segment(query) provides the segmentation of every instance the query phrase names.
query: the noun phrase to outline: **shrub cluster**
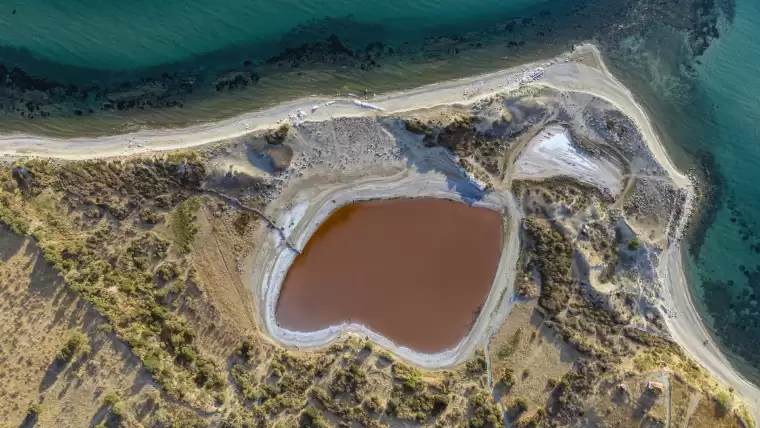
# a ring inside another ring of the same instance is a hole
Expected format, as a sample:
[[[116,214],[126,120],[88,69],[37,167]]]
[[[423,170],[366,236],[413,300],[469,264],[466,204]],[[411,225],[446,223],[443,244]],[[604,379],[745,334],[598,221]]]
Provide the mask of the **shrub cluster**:
[[[569,300],[572,281],[571,273],[572,259],[572,247],[562,233],[546,221],[540,219],[530,218],[525,220],[526,229],[535,242],[535,254],[537,258],[539,272],[542,282],[542,288],[539,300],[539,305],[554,316],[565,309]]]

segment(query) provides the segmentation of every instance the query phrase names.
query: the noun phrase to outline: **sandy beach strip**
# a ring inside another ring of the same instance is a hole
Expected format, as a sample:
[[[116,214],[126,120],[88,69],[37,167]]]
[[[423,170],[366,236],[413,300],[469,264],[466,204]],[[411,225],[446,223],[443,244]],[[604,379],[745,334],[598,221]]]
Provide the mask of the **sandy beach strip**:
[[[322,121],[334,118],[392,114],[443,105],[470,104],[478,100],[495,94],[512,90],[535,79],[537,69],[549,66],[551,62],[565,60],[560,57],[547,61],[527,64],[489,74],[434,84],[411,90],[380,95],[363,103],[356,103],[357,99],[338,99],[327,97],[311,97],[284,103],[269,109],[249,113],[214,123],[197,125],[185,128],[147,129],[127,134],[100,137],[64,139],[21,134],[0,134],[0,155],[48,157],[70,160],[126,156],[161,151],[177,150],[200,146],[243,136],[255,131],[274,128],[281,123],[296,123],[302,121]],[[365,107],[366,103],[383,110]],[[298,119],[299,110],[305,117]]]

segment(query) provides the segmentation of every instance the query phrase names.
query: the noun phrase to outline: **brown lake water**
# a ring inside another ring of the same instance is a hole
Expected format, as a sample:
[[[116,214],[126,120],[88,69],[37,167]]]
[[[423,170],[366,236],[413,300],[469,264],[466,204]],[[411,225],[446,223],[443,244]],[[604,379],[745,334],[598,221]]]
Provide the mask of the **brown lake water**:
[[[284,281],[276,307],[276,319],[281,326],[289,330],[305,332],[318,330],[347,321],[364,325],[398,344],[420,352],[436,353],[456,346],[470,330],[488,294],[496,274],[502,243],[502,222],[500,213],[489,209],[468,206],[460,202],[431,198],[418,198],[354,203],[338,209],[322,224],[310,239],[301,255],[297,256]]]

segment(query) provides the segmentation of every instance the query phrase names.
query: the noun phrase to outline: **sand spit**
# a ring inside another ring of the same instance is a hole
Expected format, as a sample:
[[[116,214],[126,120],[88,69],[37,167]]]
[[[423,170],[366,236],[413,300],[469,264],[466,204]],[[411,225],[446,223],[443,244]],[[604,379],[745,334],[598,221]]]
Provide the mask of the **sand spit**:
[[[689,177],[678,170],[669,158],[645,111],[636,101],[632,93],[609,72],[596,46],[584,45],[583,50],[594,57],[599,68],[571,62],[557,64],[546,72],[540,84],[562,90],[586,92],[608,101],[631,118],[639,128],[649,149],[677,186],[687,192],[684,212],[674,234],[677,238],[658,256],[658,275],[664,290],[664,298],[661,304],[668,330],[674,340],[712,375],[725,385],[734,389],[747,403],[755,423],[760,423],[760,388],[744,379],[733,367],[717,346],[710,341],[707,346],[703,343],[710,337],[694,304],[688,283],[684,274],[680,238],[686,225],[696,196],[694,185]]]
[[[77,159],[114,157],[193,147],[218,142],[274,126],[285,121],[296,122],[304,120],[321,121],[340,117],[386,115],[443,105],[470,104],[495,94],[507,92],[522,86],[532,85],[591,94],[609,102],[634,121],[642,133],[649,149],[677,186],[687,192],[685,213],[694,201],[694,188],[688,177],[677,170],[668,157],[644,110],[635,100],[634,95],[609,72],[598,50],[593,45],[582,45],[569,53],[545,62],[529,64],[490,74],[436,84],[409,91],[393,93],[363,100],[382,110],[363,108],[351,100],[315,97],[282,104],[268,110],[246,114],[232,119],[180,129],[145,130],[130,134],[96,138],[58,139],[16,134],[0,136],[0,153],[6,157],[31,156]],[[760,389],[744,380],[731,366],[715,345],[702,345],[708,335],[694,306],[683,274],[679,241],[675,239],[659,257],[659,274],[666,292],[662,305],[669,330],[675,340],[714,376],[732,388],[749,403],[756,421],[760,421]],[[302,246],[316,227],[334,208],[328,203],[335,199],[335,206],[358,200],[405,196],[457,197],[442,178],[403,176],[395,178],[359,180],[351,184],[323,188],[321,197],[316,196],[303,208],[304,199],[290,201],[302,211],[291,211],[288,218],[280,218],[293,226],[292,236],[298,246]],[[505,243],[497,279],[481,315],[469,335],[455,349],[435,355],[417,354],[407,349],[395,349],[400,356],[424,367],[439,367],[460,362],[506,317],[511,304],[500,298],[502,292],[511,292],[518,247],[519,219],[512,196],[506,193],[491,202],[493,207],[506,208],[508,215]],[[269,284],[261,294],[259,303],[267,307],[266,314],[274,314],[269,306],[278,292],[271,284],[279,284],[292,256],[280,255],[276,238],[270,236],[262,246],[261,254],[270,256],[257,258],[257,275],[254,279],[261,284]],[[272,317],[265,315],[264,325],[276,338],[294,346],[324,345],[336,337],[337,331],[330,330],[304,336],[278,331]],[[393,349],[393,345],[358,326],[337,327],[369,336]],[[688,217],[683,215],[674,236],[679,236]],[[314,105],[322,106],[304,118]]]
[[[519,245],[516,233],[509,233],[505,235],[496,276],[479,318],[465,338],[454,348],[435,354],[424,354],[395,344],[390,340],[360,324],[346,323],[314,332],[305,333],[286,330],[278,325],[275,318],[275,309],[281,286],[290,265],[297,254],[283,245],[275,233],[261,232],[267,234],[255,259],[252,282],[260,287],[257,296],[262,312],[262,325],[271,336],[286,346],[299,347],[325,346],[333,342],[342,334],[349,332],[368,337],[374,342],[392,351],[409,362],[424,368],[439,368],[455,365],[467,359],[482,342],[485,337],[504,320],[510,309],[516,257]],[[294,196],[294,201],[287,202],[294,209],[284,212],[280,219],[287,222],[295,222],[290,239],[297,248],[303,248],[310,237],[324,220],[339,207],[358,201],[404,197],[432,197],[461,200],[461,195],[452,188],[451,177],[446,178],[441,174],[421,174],[411,171],[406,171],[396,175],[379,179],[368,179],[358,182],[326,186],[321,189],[306,189]],[[471,205],[507,212],[516,209],[509,194],[492,192]],[[508,215],[505,221],[505,230],[514,227],[518,220]]]
[[[623,179],[622,172],[611,163],[602,158],[590,156],[586,154],[572,143],[568,134],[562,127],[553,126],[544,129],[530,141],[515,163],[515,170],[514,179],[542,179],[557,176],[567,176],[608,191],[616,197],[623,188]]]

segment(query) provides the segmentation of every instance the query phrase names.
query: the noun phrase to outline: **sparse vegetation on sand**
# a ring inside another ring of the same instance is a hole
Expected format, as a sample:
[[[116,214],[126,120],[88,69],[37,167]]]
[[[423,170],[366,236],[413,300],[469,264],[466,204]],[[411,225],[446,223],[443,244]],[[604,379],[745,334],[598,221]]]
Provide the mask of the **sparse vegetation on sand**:
[[[423,425],[453,426],[498,420],[495,404],[482,384],[486,364],[482,356],[474,363],[442,373],[425,373],[402,363],[365,340],[349,340],[322,351],[290,353],[267,342],[253,329],[241,329],[231,320],[228,305],[216,304],[219,288],[230,280],[214,282],[214,275],[237,273],[228,269],[218,252],[233,253],[246,245],[238,238],[256,224],[256,216],[200,189],[207,173],[204,158],[196,153],[177,153],[163,156],[115,161],[61,162],[31,159],[18,161],[26,174],[0,173],[0,196],[5,202],[2,221],[19,233],[28,234],[71,293],[104,318],[92,332],[73,330],[63,342],[54,359],[60,361],[61,371],[87,377],[95,363],[89,334],[114,336],[160,388],[155,395],[136,396],[111,388],[93,400],[93,413],[85,421],[131,423],[147,408],[147,421],[158,426],[267,426],[274,425],[327,426],[354,421],[366,426],[385,426],[392,419]],[[227,238],[216,240],[212,234],[226,233]]]

